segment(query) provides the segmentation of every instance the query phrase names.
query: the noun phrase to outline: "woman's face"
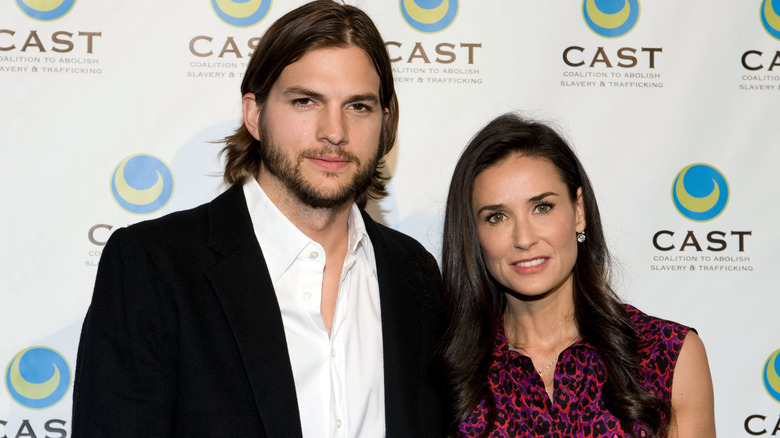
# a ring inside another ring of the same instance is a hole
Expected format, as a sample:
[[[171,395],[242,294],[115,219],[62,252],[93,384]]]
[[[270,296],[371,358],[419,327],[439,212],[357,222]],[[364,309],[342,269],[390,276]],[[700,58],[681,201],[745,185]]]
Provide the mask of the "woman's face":
[[[577,256],[576,232],[585,230],[584,207],[580,188],[576,194],[576,201],[572,202],[567,188],[554,165],[544,158],[528,157],[514,154],[481,172],[474,181],[472,199],[472,212],[488,272],[501,284],[520,295],[530,297],[537,297],[558,288],[571,289],[571,275]]]

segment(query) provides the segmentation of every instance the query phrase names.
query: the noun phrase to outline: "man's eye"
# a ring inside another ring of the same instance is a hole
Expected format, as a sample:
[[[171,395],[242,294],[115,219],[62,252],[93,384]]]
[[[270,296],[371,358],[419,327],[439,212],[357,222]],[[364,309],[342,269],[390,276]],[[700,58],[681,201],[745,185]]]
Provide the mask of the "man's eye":
[[[312,105],[314,102],[312,99],[308,98],[299,98],[301,99],[297,99],[293,100],[293,104],[297,106],[303,106],[303,107]]]
[[[350,108],[359,112],[370,112],[372,108],[368,105],[363,103],[355,103],[350,105]]]

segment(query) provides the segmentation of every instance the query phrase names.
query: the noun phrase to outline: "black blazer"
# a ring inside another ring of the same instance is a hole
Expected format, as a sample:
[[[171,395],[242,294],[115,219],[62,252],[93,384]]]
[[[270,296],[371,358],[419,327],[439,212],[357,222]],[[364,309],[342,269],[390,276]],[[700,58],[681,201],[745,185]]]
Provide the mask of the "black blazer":
[[[204,206],[116,230],[105,247],[99,266],[92,301],[82,329],[75,374],[72,431],[73,437],[301,437],[297,400],[280,311],[262,253],[254,233],[241,186],[236,185]],[[417,241],[377,223],[364,213],[363,217],[375,251],[382,317],[387,437],[443,437],[443,397],[434,358],[435,345],[441,333],[441,278],[435,260]]]

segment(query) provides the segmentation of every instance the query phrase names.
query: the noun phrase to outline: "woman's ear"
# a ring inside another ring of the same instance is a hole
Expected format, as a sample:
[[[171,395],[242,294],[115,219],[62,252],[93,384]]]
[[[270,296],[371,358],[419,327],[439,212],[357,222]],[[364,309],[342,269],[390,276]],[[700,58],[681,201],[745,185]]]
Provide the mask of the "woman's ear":
[[[575,207],[576,222],[575,229],[578,233],[584,231],[587,226],[585,216],[585,206],[581,186],[577,190],[575,203],[574,207]]]

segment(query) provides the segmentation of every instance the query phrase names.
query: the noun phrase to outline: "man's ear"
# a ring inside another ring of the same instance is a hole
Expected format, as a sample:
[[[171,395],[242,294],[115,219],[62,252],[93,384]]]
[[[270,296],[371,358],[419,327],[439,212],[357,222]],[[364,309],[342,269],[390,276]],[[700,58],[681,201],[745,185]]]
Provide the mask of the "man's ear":
[[[249,132],[256,140],[260,141],[259,124],[260,106],[256,101],[256,97],[254,93],[246,93],[242,99],[243,122]]]

